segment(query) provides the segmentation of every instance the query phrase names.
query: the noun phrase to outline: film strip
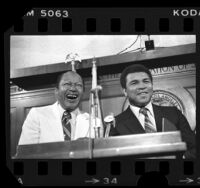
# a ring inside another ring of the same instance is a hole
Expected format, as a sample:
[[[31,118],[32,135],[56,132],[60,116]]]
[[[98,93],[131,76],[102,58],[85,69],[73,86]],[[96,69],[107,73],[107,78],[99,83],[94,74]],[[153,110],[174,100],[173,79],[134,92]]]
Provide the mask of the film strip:
[[[23,82],[27,88],[30,83],[34,84],[28,76],[17,77],[16,75],[20,73],[11,69],[9,65],[11,60],[11,50],[10,36],[29,36],[27,35],[41,36],[60,35],[58,36],[104,35],[108,36],[115,35],[188,35],[194,35],[196,38],[195,52],[190,54],[184,54],[178,57],[172,57],[155,60],[149,59],[145,62],[150,68],[181,65],[190,63],[194,63],[197,71],[199,67],[198,62],[200,58],[200,34],[200,8],[69,8],[35,8],[31,9],[21,18],[17,19],[9,29],[4,32],[4,39],[5,43],[4,48],[6,72],[7,76],[11,74],[10,78],[6,78],[6,83],[9,87],[9,79],[17,83]],[[72,185],[95,186],[93,185],[117,186],[122,185],[126,186],[137,185],[196,185],[200,184],[200,176],[199,172],[200,166],[199,160],[198,137],[199,129],[197,125],[196,128],[196,159],[159,159],[138,158],[133,155],[117,156],[87,159],[72,159],[68,158],[64,159],[51,159],[43,157],[40,159],[14,159],[11,149],[12,139],[13,131],[19,131],[11,125],[11,118],[9,115],[6,119],[6,161],[7,167],[12,174],[11,180],[18,184],[35,186],[40,185],[55,186]],[[101,76],[111,73],[120,73],[123,68],[130,64],[127,60],[127,63],[116,65],[115,67],[110,63],[107,67],[105,63],[99,71]],[[91,66],[84,65],[78,70],[83,77],[87,77],[90,71]],[[150,39],[145,45],[145,49],[155,49]],[[6,114],[11,114],[10,110],[11,106],[6,106]],[[35,82],[45,78],[34,76]],[[6,91],[6,96],[10,96],[10,87]],[[198,80],[197,78],[196,90],[198,95]],[[46,71],[49,76],[47,79],[51,77],[51,72]],[[200,121],[196,117],[196,124]],[[59,68],[57,72],[63,72]],[[195,103],[198,104],[198,96]],[[195,113],[198,114],[198,107]]]

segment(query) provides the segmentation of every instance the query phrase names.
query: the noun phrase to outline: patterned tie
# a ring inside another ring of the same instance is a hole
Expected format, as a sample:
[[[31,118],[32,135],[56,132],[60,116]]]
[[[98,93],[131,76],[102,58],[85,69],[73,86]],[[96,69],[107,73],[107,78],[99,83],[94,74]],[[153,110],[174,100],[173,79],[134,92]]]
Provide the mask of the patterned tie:
[[[64,111],[62,118],[63,131],[64,135],[64,139],[67,140],[71,140],[71,124],[70,123],[71,115],[68,111]]]
[[[142,113],[145,117],[145,132],[148,133],[153,133],[157,132],[155,128],[149,118],[148,114],[147,113],[148,109],[146,108],[142,108],[140,109],[140,113]]]

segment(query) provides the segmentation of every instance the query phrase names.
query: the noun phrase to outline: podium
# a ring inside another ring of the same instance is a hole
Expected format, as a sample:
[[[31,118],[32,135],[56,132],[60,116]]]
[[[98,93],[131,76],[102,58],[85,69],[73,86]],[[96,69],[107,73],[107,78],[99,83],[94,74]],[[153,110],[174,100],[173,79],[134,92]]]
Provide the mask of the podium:
[[[97,139],[82,138],[77,140],[71,141],[57,142],[36,144],[26,145],[19,145],[17,148],[17,152],[14,159],[84,159],[112,157],[125,156],[133,156],[143,158],[147,157],[166,156],[170,156],[179,155],[183,154],[186,150],[186,143],[181,141],[181,135],[180,131],[175,131],[171,132],[160,132],[156,133],[140,134],[121,136],[117,136],[105,138],[95,138]]]

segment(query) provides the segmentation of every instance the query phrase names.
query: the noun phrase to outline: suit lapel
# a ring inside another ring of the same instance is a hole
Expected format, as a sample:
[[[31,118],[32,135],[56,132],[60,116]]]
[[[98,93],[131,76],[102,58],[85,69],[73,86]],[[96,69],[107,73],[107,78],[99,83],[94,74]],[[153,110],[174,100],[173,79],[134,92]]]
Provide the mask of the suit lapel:
[[[54,116],[54,120],[53,118],[51,124],[52,124],[54,131],[54,135],[57,137],[61,137],[59,138],[64,140],[63,134],[63,130],[62,126],[61,119],[57,105],[57,102],[53,104],[52,107],[52,112],[53,112],[52,116]]]
[[[145,133],[145,131],[139,121],[131,110],[129,106],[126,111],[124,113],[124,119],[123,117],[124,121],[123,126],[125,126],[128,130],[128,132],[132,134],[141,133]],[[152,103],[155,119],[157,130],[157,132],[162,132],[162,118],[164,117],[162,112],[159,106],[157,106],[153,104]]]
[[[157,130],[157,132],[162,132],[162,116],[163,118],[162,112],[159,106],[157,106],[153,104],[152,103],[154,113],[155,119]]]
[[[129,106],[125,113],[125,118],[124,118],[126,121],[125,120],[124,124],[131,134],[144,133],[145,133],[145,131],[137,118],[133,112],[131,111],[130,106]]]

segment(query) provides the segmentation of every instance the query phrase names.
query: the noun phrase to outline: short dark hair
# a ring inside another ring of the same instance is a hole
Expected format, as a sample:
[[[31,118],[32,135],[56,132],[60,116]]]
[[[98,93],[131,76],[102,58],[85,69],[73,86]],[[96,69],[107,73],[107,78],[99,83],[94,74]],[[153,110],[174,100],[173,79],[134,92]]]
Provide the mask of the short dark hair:
[[[148,68],[141,64],[133,64],[135,65],[131,65],[125,68],[121,74],[120,81],[120,85],[121,83],[122,88],[126,88],[126,78],[129,73],[142,72],[143,72],[147,73],[152,83],[152,77],[151,73]]]

